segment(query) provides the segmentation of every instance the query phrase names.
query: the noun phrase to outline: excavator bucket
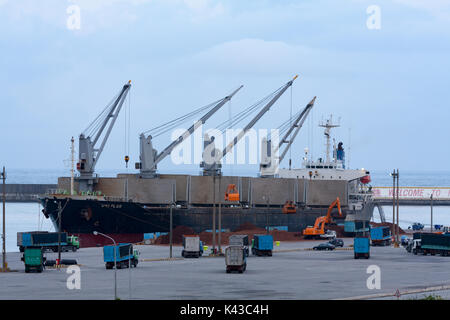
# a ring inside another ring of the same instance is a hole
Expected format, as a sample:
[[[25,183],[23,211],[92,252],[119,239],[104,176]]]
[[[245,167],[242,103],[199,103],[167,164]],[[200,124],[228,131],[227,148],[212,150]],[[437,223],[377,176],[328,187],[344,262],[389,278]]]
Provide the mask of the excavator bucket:
[[[235,184],[229,184],[225,193],[225,201],[238,202],[240,201],[240,195],[237,189]]]

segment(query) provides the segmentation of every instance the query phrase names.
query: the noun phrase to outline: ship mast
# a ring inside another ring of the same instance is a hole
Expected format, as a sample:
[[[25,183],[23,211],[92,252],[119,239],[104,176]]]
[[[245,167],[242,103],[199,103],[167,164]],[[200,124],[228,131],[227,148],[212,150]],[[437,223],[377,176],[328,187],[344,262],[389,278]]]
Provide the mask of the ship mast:
[[[326,141],[326,163],[330,163],[330,157],[331,141],[331,137],[330,133],[332,128],[340,127],[340,124],[336,123],[333,123],[333,119],[331,114],[330,118],[324,122],[322,121],[319,125],[319,127],[321,127],[325,128],[324,133]]]
[[[74,193],[74,172],[75,156],[74,139],[74,137],[72,137],[71,140],[71,172],[70,189],[70,195],[73,195]]]

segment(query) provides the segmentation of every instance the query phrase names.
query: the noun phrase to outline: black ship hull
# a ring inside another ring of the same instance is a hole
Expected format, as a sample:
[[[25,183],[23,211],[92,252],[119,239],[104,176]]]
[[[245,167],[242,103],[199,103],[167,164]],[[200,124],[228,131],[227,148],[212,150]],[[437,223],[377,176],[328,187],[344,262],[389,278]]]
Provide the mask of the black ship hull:
[[[142,242],[145,233],[168,232],[170,228],[170,207],[150,207],[141,203],[118,201],[109,201],[85,199],[79,200],[71,198],[42,198],[44,216],[52,220],[55,230],[61,230],[80,237],[80,247],[87,247],[99,246],[109,244],[110,240],[100,236],[95,236],[92,232],[97,231],[112,237],[116,242]],[[299,232],[309,225],[313,225],[317,217],[326,214],[326,208],[311,208],[297,209],[297,213],[283,215],[281,207],[255,207],[251,208],[235,207],[222,207],[220,210],[221,228],[233,230],[245,223],[250,223],[258,227],[264,228],[268,226],[287,226],[290,232]],[[194,207],[188,208],[174,207],[172,211],[173,227],[186,226],[191,228],[198,233],[212,228],[214,207]],[[216,229],[219,225],[219,209],[217,205],[215,209],[216,217]],[[61,206],[61,225],[58,219],[58,202]]]

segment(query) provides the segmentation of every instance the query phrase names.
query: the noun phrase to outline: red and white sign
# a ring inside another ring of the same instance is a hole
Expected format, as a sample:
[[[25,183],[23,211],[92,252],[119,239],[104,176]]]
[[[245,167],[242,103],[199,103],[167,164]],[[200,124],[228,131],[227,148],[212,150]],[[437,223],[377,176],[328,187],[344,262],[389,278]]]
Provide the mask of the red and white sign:
[[[450,187],[442,187],[438,188],[428,187],[399,187],[399,199],[404,199],[429,200],[432,194],[434,200],[450,200]],[[393,187],[373,187],[372,190],[374,199],[393,199]]]

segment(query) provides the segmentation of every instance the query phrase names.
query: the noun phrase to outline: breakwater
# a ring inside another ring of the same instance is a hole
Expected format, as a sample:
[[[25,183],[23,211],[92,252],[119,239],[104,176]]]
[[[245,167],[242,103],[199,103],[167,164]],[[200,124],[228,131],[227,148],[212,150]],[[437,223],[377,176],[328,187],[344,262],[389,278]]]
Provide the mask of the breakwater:
[[[44,194],[50,189],[56,189],[58,185],[54,184],[5,184],[5,193],[7,202],[34,202],[38,201],[39,196]],[[0,200],[3,195],[3,186],[4,185],[0,184]]]

